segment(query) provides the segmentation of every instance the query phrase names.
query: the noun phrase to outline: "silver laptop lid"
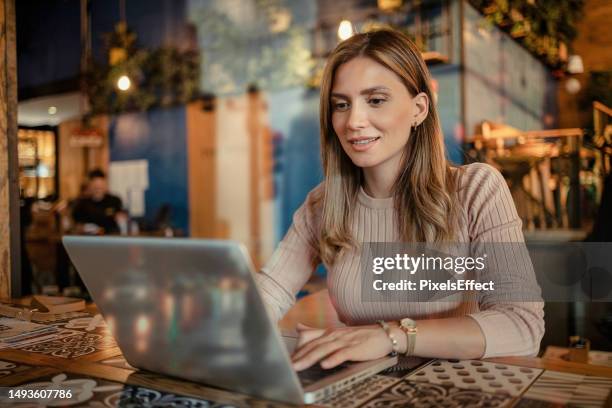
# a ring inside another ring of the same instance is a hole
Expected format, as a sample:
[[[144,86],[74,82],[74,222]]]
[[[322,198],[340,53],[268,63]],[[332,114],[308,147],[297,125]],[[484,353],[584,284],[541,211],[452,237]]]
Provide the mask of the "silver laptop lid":
[[[253,395],[293,403],[303,403],[303,392],[275,326],[268,317],[251,275],[253,268],[247,253],[241,244],[229,241],[183,239],[67,236],[62,239],[67,251],[97,306],[102,313],[126,359],[133,366]]]

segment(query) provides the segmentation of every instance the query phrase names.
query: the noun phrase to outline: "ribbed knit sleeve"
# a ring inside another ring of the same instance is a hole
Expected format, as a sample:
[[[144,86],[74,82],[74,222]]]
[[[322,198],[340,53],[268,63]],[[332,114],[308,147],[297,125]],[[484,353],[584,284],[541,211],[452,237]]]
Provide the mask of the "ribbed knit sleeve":
[[[293,223],[267,263],[255,277],[256,282],[262,295],[267,309],[274,321],[279,321],[295,302],[295,295],[304,286],[319,263],[318,236],[317,230],[318,218],[315,209],[318,194],[320,194],[321,185],[309,192],[305,201],[294,214]]]
[[[469,239],[476,250],[493,251],[497,253],[489,255],[486,270],[479,280],[486,281],[490,278],[495,282],[495,290],[481,293],[478,300],[480,312],[469,314],[479,325],[485,337],[486,346],[483,358],[502,356],[529,356],[538,354],[541,339],[544,333],[543,306],[540,289],[535,276],[521,229],[521,223],[508,187],[502,175],[491,166],[484,164],[472,164],[463,176],[472,178],[469,183],[461,183],[467,187],[462,191],[464,206],[467,215]]]
[[[363,302],[361,291],[360,249],[356,248],[338,259],[328,270],[327,280],[330,297],[341,321],[349,325],[367,324],[380,320],[396,320],[402,317],[410,317],[416,320],[450,317],[471,316],[481,328],[487,345],[483,357],[530,355],[536,354],[544,331],[543,306],[541,295],[524,242],[520,221],[506,183],[500,173],[491,166],[479,163],[461,167],[458,172],[459,178],[457,196],[462,208],[457,243],[468,243],[477,250],[481,246],[506,244],[511,243],[514,252],[508,257],[491,256],[486,268],[479,278],[483,281],[494,280],[496,290],[479,293],[476,300],[471,295],[457,302],[415,302],[408,295],[405,302]],[[275,320],[279,320],[295,302],[295,295],[308,280],[319,261],[318,239],[321,225],[321,215],[319,203],[322,186],[318,186],[308,196],[305,202],[294,214],[292,225],[269,261],[256,278],[266,306]],[[371,198],[360,188],[351,225],[354,238],[359,242],[400,242],[396,221],[393,198]]]

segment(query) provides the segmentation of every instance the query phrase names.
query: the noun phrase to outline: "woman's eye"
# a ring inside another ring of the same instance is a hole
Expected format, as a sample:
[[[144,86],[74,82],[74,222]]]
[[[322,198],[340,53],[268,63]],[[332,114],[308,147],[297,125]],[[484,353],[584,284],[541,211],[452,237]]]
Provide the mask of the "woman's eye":
[[[343,111],[341,110],[346,110],[348,107],[348,103],[344,102],[337,102],[333,104],[334,110]]]
[[[379,106],[383,104],[386,100],[383,98],[370,98],[368,101],[369,104],[375,106]]]

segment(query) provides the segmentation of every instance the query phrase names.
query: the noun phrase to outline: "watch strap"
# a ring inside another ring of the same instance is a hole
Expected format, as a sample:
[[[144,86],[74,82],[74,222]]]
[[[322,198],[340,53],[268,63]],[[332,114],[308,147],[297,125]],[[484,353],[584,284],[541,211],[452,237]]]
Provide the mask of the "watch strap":
[[[410,356],[414,355],[415,346],[416,342],[416,338],[418,331],[415,321],[411,319],[408,318],[400,320],[399,326],[404,332],[406,334],[407,344],[405,355]]]

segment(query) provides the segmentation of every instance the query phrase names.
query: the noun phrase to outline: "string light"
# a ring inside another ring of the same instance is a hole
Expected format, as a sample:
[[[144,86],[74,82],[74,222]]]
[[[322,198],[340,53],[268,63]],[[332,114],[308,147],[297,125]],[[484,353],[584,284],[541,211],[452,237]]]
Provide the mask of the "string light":
[[[117,88],[122,91],[127,91],[131,86],[131,82],[130,78],[126,75],[121,75],[117,81]]]
[[[566,91],[570,94],[574,95],[578,93],[581,89],[581,84],[579,80],[575,78],[569,78],[565,83],[565,85]]]
[[[338,35],[339,39],[343,41],[349,38],[354,34],[353,27],[351,22],[347,20],[342,20],[339,25],[338,30]]]

